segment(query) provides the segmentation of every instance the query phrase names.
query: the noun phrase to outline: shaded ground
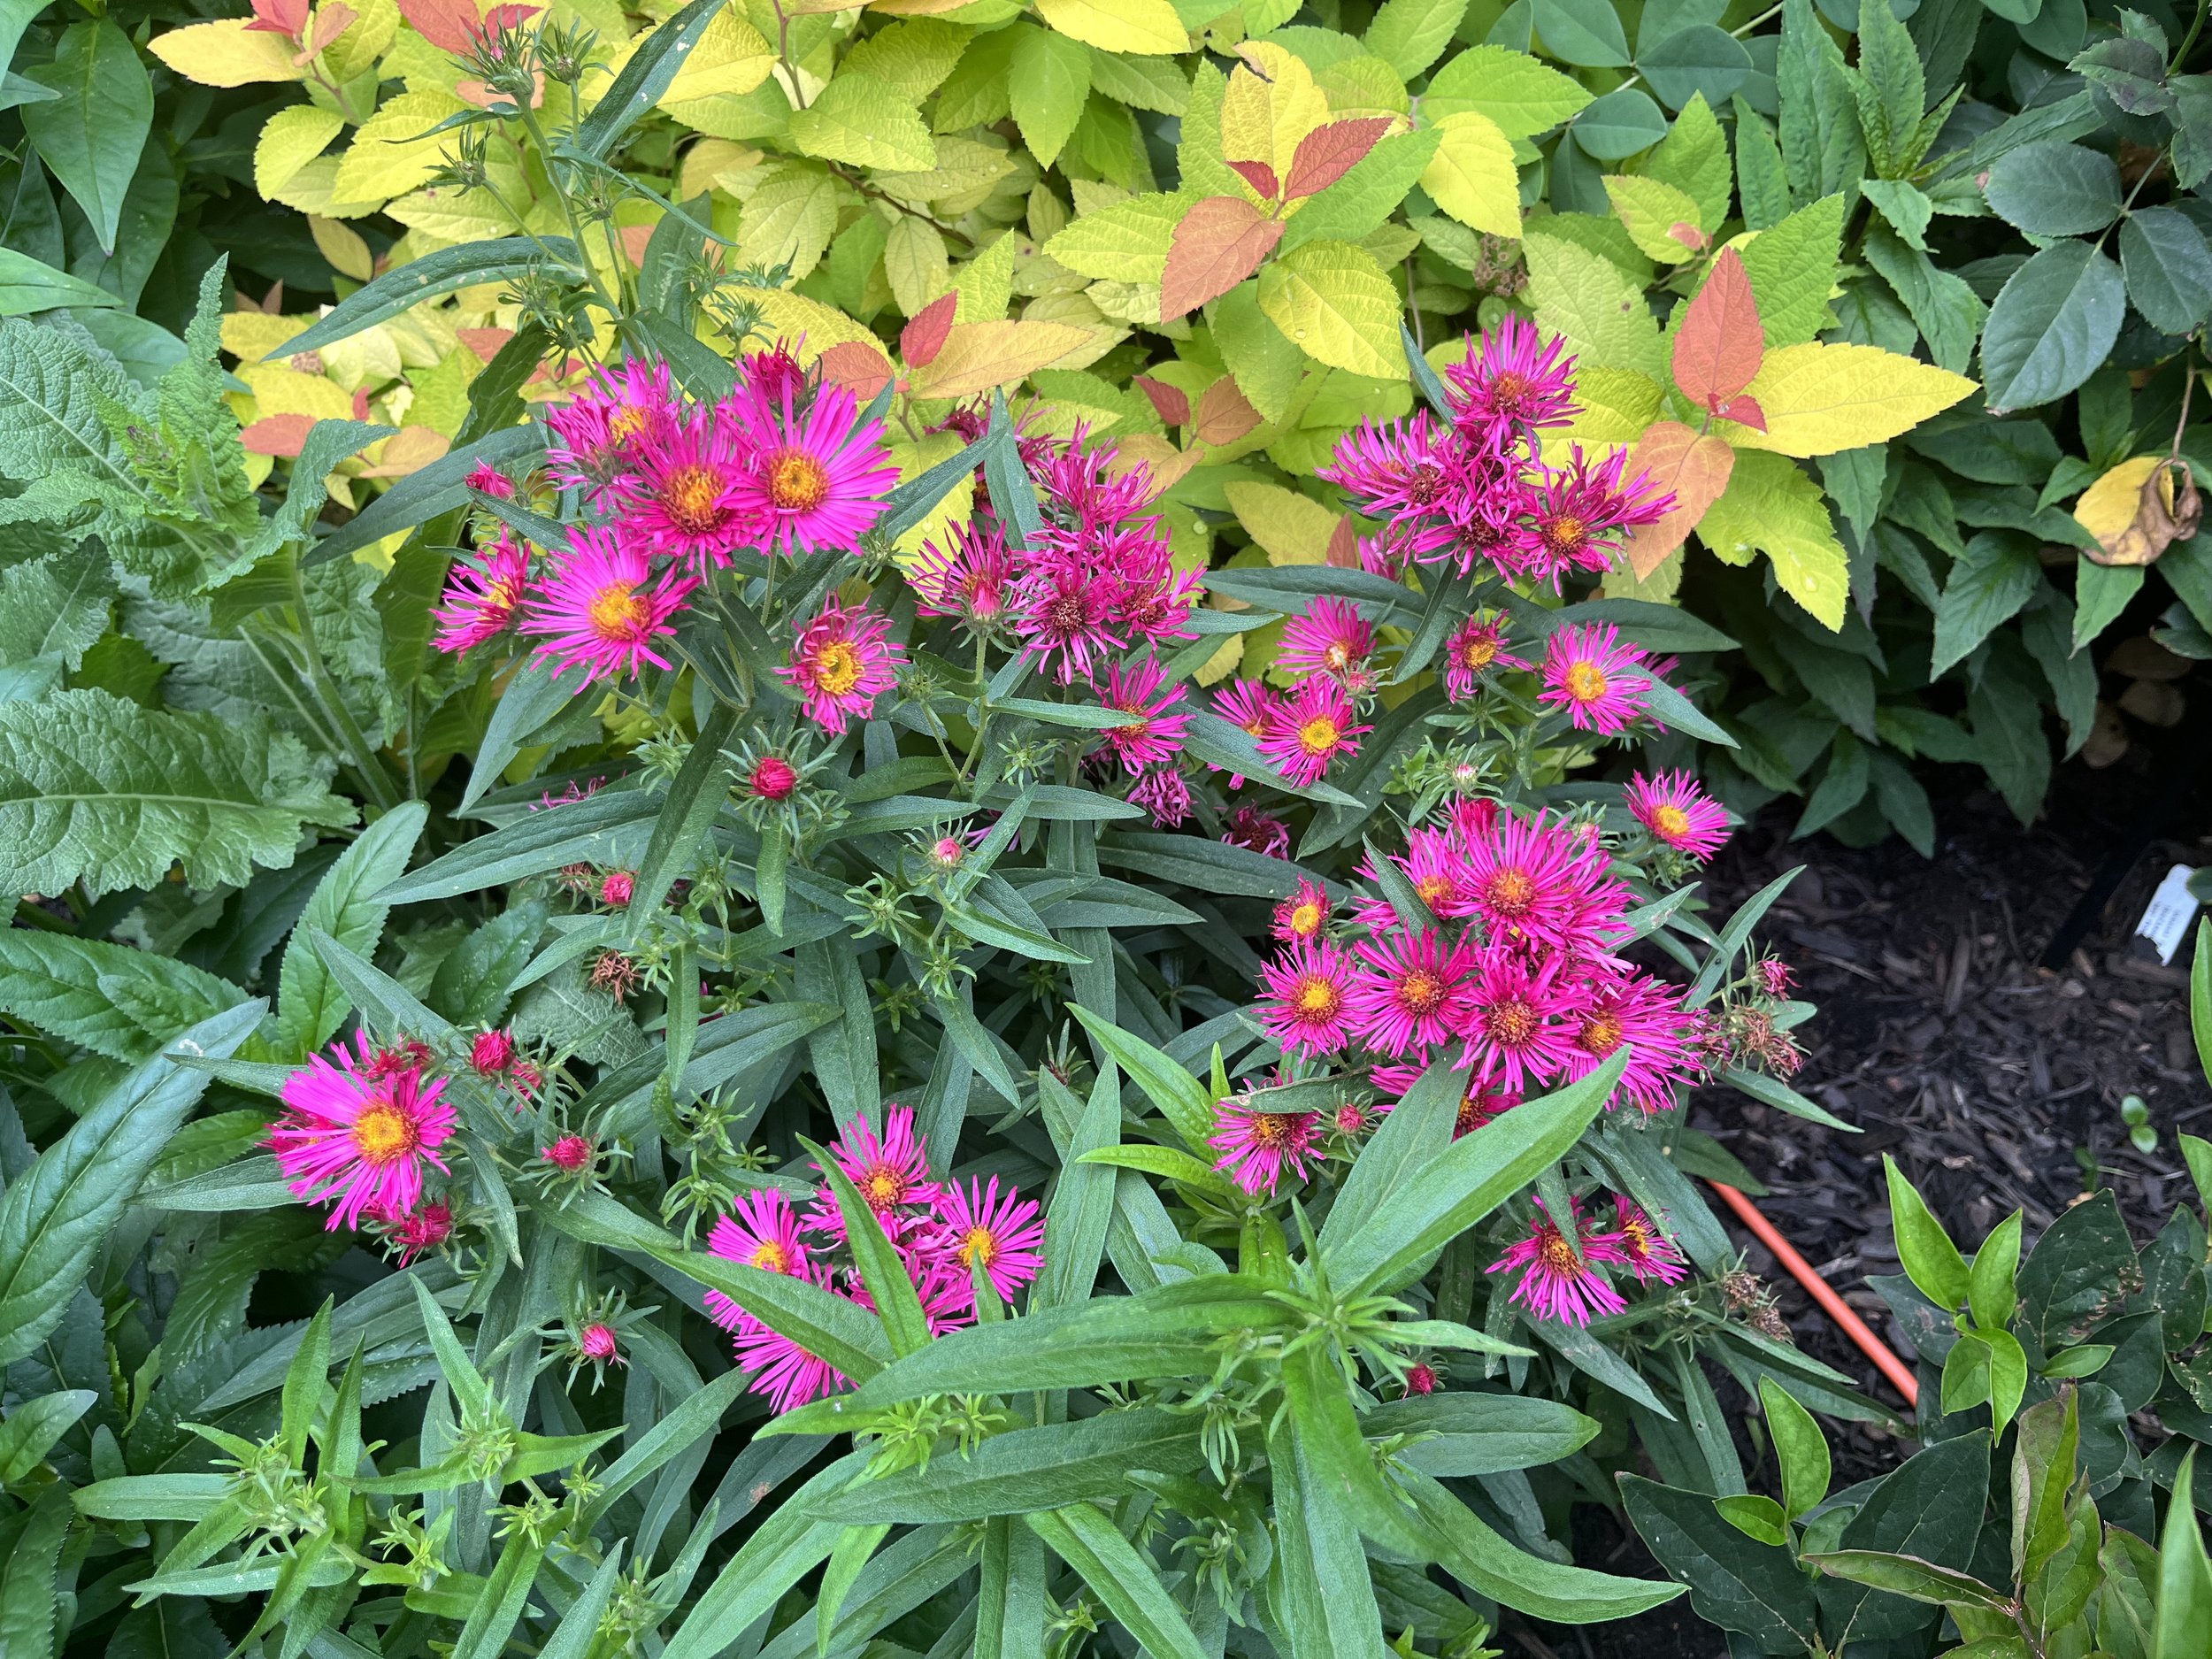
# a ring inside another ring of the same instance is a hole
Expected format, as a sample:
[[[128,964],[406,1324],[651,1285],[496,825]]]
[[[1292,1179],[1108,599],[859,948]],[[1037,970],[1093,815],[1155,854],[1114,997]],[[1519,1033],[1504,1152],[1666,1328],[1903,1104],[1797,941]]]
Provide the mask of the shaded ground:
[[[1721,1138],[1770,1190],[1761,1208],[1892,1346],[1912,1356],[1864,1276],[1899,1271],[1879,1155],[1895,1156],[1966,1249],[2016,1206],[2032,1240],[2062,1209],[2098,1186],[2112,1187],[2140,1242],[2192,1192],[2175,1133],[2212,1133],[2212,1094],[2195,1060],[2186,1012],[2187,944],[2168,968],[2130,950],[2129,938],[2153,890],[2171,864],[2212,864],[2212,803],[2203,787],[2201,754],[2138,745],[2109,769],[2062,768],[2045,816],[2028,832],[1962,768],[1936,799],[1942,841],[1928,862],[1898,841],[1853,850],[1825,838],[1792,843],[1790,803],[1744,828],[1710,872],[1709,890],[1721,914],[1787,868],[1808,866],[1770,915],[1762,937],[1792,962],[1820,1017],[1798,1033],[1809,1049],[1799,1087],[1863,1133],[1847,1136],[1717,1091],[1693,1103],[1693,1122]],[[1678,1601],[1642,1618],[1578,1630],[1509,1618],[1499,1645],[1517,1659],[1719,1659],[1726,1640]],[[1729,1220],[1730,1229],[1773,1286],[1801,1345],[1894,1405],[1896,1394],[1770,1256]],[[1575,1543],[1578,1563],[1632,1575],[1660,1576],[1647,1550],[1602,1511],[1586,1510]],[[1886,1471],[1909,1448],[1864,1425],[1829,1424],[1840,1483]],[[2129,1094],[2142,1097],[2159,1140],[2148,1154],[2131,1147],[2120,1106]],[[2082,936],[2054,970],[2040,962],[2071,924]],[[2081,915],[2083,897],[2101,886],[2111,897]]]

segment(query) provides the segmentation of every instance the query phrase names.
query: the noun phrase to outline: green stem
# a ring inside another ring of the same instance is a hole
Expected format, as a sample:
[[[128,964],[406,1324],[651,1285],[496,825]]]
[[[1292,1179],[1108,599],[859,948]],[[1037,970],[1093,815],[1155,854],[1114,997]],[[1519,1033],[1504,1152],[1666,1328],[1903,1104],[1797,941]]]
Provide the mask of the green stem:
[[[318,699],[351,757],[365,787],[378,808],[388,810],[400,803],[389,775],[348,708],[312,634],[309,603],[300,566],[293,561],[291,577],[300,644]]]
[[[2208,10],[2212,8],[2212,0],[2199,0],[2192,25],[2173,55],[2169,66],[2170,73],[2178,71],[2200,36],[2207,19]]]

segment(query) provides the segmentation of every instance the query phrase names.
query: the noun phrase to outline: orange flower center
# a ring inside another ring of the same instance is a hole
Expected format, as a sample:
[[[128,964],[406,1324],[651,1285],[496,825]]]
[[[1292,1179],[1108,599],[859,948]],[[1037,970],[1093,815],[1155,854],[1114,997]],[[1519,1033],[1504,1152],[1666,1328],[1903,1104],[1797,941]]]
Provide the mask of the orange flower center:
[[[1324,661],[1327,667],[1333,672],[1340,672],[1348,668],[1353,659],[1348,645],[1340,641],[1332,642],[1324,651]]]
[[[363,1161],[373,1166],[386,1166],[414,1153],[419,1142],[419,1130],[414,1121],[391,1101],[378,1099],[364,1108],[355,1120],[350,1133]]]
[[[1530,383],[1526,378],[1517,373],[1509,371],[1499,374],[1493,382],[1493,398],[1498,404],[1510,408],[1527,396],[1530,389]]]
[[[1463,666],[1471,671],[1479,671],[1488,666],[1496,657],[1499,649],[1498,641],[1487,634],[1478,634],[1468,637],[1462,646],[1461,659]]]
[[[906,1193],[907,1182],[902,1172],[891,1166],[879,1165],[867,1170],[857,1186],[862,1195],[872,1210],[881,1211],[892,1208],[902,1201]]]
[[[1663,838],[1672,840],[1683,837],[1691,828],[1689,816],[1680,808],[1671,803],[1657,807],[1653,815],[1655,827]]]
[[[1397,999],[1402,1008],[1417,1017],[1432,1015],[1444,1002],[1447,994],[1445,983],[1437,976],[1425,971],[1417,970],[1409,973],[1402,980],[1397,992]]]
[[[1592,703],[1602,700],[1609,689],[1609,681],[1604,672],[1594,661],[1583,660],[1573,663],[1564,675],[1567,688],[1571,697],[1583,703]]]
[[[781,1274],[789,1274],[794,1264],[792,1252],[776,1240],[761,1240],[757,1245],[750,1256],[749,1264],[763,1271]]]
[[[1524,1044],[1535,1033],[1539,1021],[1536,1010],[1526,1002],[1517,999],[1503,999],[1486,1010],[1486,1023],[1490,1037],[1510,1047]]]
[[[1333,1018],[1341,1007],[1342,993],[1336,984],[1325,977],[1317,974],[1308,974],[1299,982],[1294,1000],[1294,1008],[1302,1016],[1317,1020]]]
[[[720,505],[722,481],[715,472],[700,465],[680,467],[669,476],[663,488],[663,503],[668,518],[680,531],[691,534],[704,534],[717,528],[723,517]]]
[[[979,1263],[987,1269],[995,1263],[1000,1252],[999,1242],[990,1230],[979,1225],[970,1227],[964,1234],[958,1253],[963,1263],[972,1266]]]
[[[612,641],[626,641],[634,638],[647,618],[647,605],[636,594],[636,583],[615,581],[599,589],[587,604],[587,618],[593,631],[602,639]]]
[[[608,428],[610,438],[617,447],[625,446],[646,429],[651,418],[645,409],[634,406],[626,406],[610,419]]]
[[[858,653],[849,642],[839,641],[825,645],[817,652],[813,666],[815,678],[821,690],[833,696],[842,696],[852,692],[861,678],[862,665]]]
[[[1420,879],[1416,885],[1416,889],[1425,902],[1433,908],[1439,902],[1451,895],[1453,885],[1448,877],[1440,874],[1431,874]]]
[[[1624,1034],[1622,1023],[1617,1015],[1609,1011],[1601,1011],[1592,1016],[1585,1023],[1578,1037],[1578,1044],[1586,1052],[1598,1058],[1609,1056],[1621,1045]]]
[[[1507,867],[1494,872],[1486,882],[1486,896],[1492,908],[1506,917],[1522,915],[1532,905],[1536,894],[1536,883],[1527,872],[1517,868]]]
[[[1249,1134],[1256,1146],[1271,1148],[1286,1146],[1293,1141],[1298,1119],[1294,1114],[1256,1112],[1249,1118]]]
[[[1547,1228],[1539,1248],[1539,1256],[1545,1270],[1555,1275],[1573,1276],[1582,1272],[1583,1264],[1574,1247],[1557,1228]]]
[[[1623,1223],[1621,1232],[1624,1242],[1629,1247],[1631,1254],[1639,1256],[1648,1255],[1655,1241],[1653,1233],[1642,1218],[1631,1218]]]
[[[768,492],[771,502],[777,509],[787,511],[810,511],[820,507],[828,495],[831,481],[826,469],[813,457],[799,450],[786,449],[774,456],[768,468]]]
[[[1288,919],[1291,931],[1302,937],[1310,937],[1318,930],[1322,920],[1321,907],[1315,902],[1308,902],[1293,908]]]
[[[1340,741],[1341,731],[1336,722],[1325,716],[1319,716],[1309,720],[1299,728],[1298,740],[1302,749],[1308,755],[1318,756],[1332,753]]]
[[[1543,539],[1553,552],[1563,555],[1571,553],[1581,548],[1588,539],[1588,528],[1584,520],[1571,515],[1563,515],[1546,523],[1542,529]]]

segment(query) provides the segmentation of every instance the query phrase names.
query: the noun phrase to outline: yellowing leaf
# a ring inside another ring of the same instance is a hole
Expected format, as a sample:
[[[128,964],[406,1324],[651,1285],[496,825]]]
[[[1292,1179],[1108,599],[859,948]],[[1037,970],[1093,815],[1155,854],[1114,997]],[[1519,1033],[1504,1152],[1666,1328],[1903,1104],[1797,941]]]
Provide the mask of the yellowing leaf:
[[[1448,214],[1475,230],[1517,239],[1521,233],[1518,178],[1509,139],[1487,116],[1473,111],[1447,115],[1436,124],[1440,135],[1437,149],[1421,176],[1420,184]]]
[[[374,276],[374,257],[362,235],[340,221],[311,216],[309,224],[311,238],[327,263],[338,273],[357,282],[366,282]]]
[[[1244,530],[1266,554],[1271,565],[1322,565],[1342,515],[1295,491],[1279,485],[1256,481],[1233,481],[1224,486],[1224,494]]]
[[[892,88],[872,77],[850,72],[835,76],[817,96],[808,108],[791,114],[787,127],[792,139],[807,155],[864,166],[913,172],[935,166],[935,146],[917,110]]]
[[[1090,344],[1091,332],[1068,324],[1034,321],[996,320],[954,325],[934,359],[913,376],[917,395],[932,398],[964,397],[997,388],[1015,385],[1033,373]]]
[[[1639,581],[1647,580],[1681,544],[1727,486],[1735,457],[1727,443],[1709,434],[1701,435],[1678,421],[1657,422],[1642,435],[1624,470],[1628,477],[1647,473],[1655,486],[1674,496],[1674,505],[1655,522],[1632,527],[1623,545],[1624,555]]]
[[[166,65],[185,78],[211,87],[232,88],[259,82],[301,81],[304,72],[291,62],[296,50],[283,35],[264,31],[250,31],[250,19],[227,19],[173,30],[150,42],[150,50]]]
[[[950,284],[949,257],[942,235],[926,219],[902,216],[889,227],[883,257],[885,272],[899,309],[910,318],[944,293]]]
[[[849,342],[863,342],[879,350],[880,343],[871,331],[831,306],[785,288],[741,288],[733,291],[733,297],[752,303],[759,311],[764,328],[749,342],[762,350],[779,337],[789,345],[803,364],[810,364],[830,347]]]
[[[1194,204],[1194,196],[1179,192],[1144,194],[1125,199],[1099,211],[1082,214],[1050,239],[1043,250],[1049,257],[1079,274],[1098,280],[1159,284],[1178,224]]]
[[[281,109],[266,122],[257,142],[254,159],[255,187],[265,198],[270,198],[326,148],[346,124],[339,114],[309,104]]]
[[[1014,265],[1018,240],[1012,233],[1003,233],[987,248],[953,273],[953,287],[958,296],[955,320],[962,322],[990,321],[1002,318],[1011,299]]]
[[[1260,273],[1257,296],[1260,308],[1287,338],[1319,362],[1362,375],[1402,380],[1408,373],[1400,336],[1400,301],[1396,289],[1372,257],[1360,249],[1340,242],[1319,241],[1305,244],[1266,265]]]
[[[1190,48],[1190,37],[1169,0],[1038,0],[1038,12],[1054,30],[1108,52],[1155,56],[1183,53]]]
[[[814,270],[837,227],[841,188],[825,165],[813,160],[777,161],[759,173],[743,205],[738,237],[738,257],[746,264],[764,265],[787,263],[795,278],[803,279]]]
[[[1578,442],[1586,447],[1632,444],[1659,416],[1664,395],[1661,387],[1646,375],[1632,371],[1578,365],[1575,402],[1581,410],[1571,426],[1544,434],[1547,451]]]
[[[498,239],[513,234],[512,223],[482,191],[465,192],[430,186],[389,204],[384,210],[389,216],[434,243],[458,244],[474,241]]]
[[[459,98],[436,90],[407,91],[387,100],[355,135],[352,145],[341,157],[331,192],[337,202],[385,201],[424,186],[439,169],[449,146],[457,146],[460,134],[454,131],[428,135],[439,124],[467,107]],[[355,217],[334,212],[328,217]]]
[[[1698,226],[1699,206],[1686,192],[1652,178],[1628,175],[1607,175],[1602,180],[1609,201],[1639,250],[1662,264],[1678,264],[1689,260],[1699,251],[1704,237]]]
[[[1289,179],[1300,142],[1330,118],[1329,105],[1305,64],[1278,44],[1256,42],[1241,49],[1250,62],[1240,64],[1230,75],[1221,110],[1221,154],[1227,162],[1261,162],[1271,168],[1278,180]],[[1252,63],[1257,63],[1265,73],[1255,73]]]
[[[1533,224],[1522,244],[1529,278],[1528,292],[1540,326],[1565,338],[1583,365],[1631,370],[1657,382],[1667,375],[1658,328],[1640,288],[1608,259],[1561,237],[1540,234]]]
[[[2192,486],[2178,512],[2176,504],[2176,465],[2165,456],[2137,456],[2108,471],[2084,492],[2074,511],[2074,518],[2097,539],[2101,555],[2089,555],[2097,563],[2117,566],[2142,566],[2155,561],[2178,536],[2193,534],[2201,510]]]
[[[1810,457],[1887,442],[1958,402],[1974,390],[1976,383],[1961,375],[1868,345],[1813,343],[1769,350],[1761,371],[1746,389],[1764,414],[1768,428],[1763,433],[1724,421],[1716,429],[1738,449],[1764,449],[1790,457]]]
[[[1818,486],[1801,469],[1777,455],[1738,452],[1725,490],[1712,503],[1695,529],[1700,541],[1727,563],[1742,565],[1761,550],[1770,557],[1778,584],[1809,614],[1833,631],[1841,627],[1849,586],[1848,559],[1836,535]]]
[[[238,357],[242,365],[250,365],[278,352],[284,343],[304,331],[315,319],[311,317],[274,315],[256,311],[227,311],[221,317],[221,342],[223,349]]]
[[[726,6],[714,18],[658,102],[663,105],[725,94],[743,95],[755,90],[766,80],[774,64],[773,53],[766,39],[744,18],[740,9]]]
[[[303,415],[314,419],[351,418],[352,400],[345,390],[322,375],[302,373],[280,363],[242,364],[236,372],[253,396],[256,419],[280,414]]]

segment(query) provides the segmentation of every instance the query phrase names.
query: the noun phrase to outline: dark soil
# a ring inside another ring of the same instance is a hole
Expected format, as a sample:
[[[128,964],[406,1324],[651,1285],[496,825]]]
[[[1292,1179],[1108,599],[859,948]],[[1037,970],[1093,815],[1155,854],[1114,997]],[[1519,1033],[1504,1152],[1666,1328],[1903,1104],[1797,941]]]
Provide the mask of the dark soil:
[[[2196,1062],[2187,1015],[2188,943],[2163,967],[2129,941],[2150,895],[2171,864],[2212,864],[2212,803],[2202,787],[2205,757],[2178,744],[2160,752],[2139,742],[2112,768],[2062,767],[2044,816],[2027,830],[1963,768],[1936,789],[1940,846],[1925,862],[1896,839],[1867,849],[1788,839],[1797,808],[1787,802],[1741,830],[1709,872],[1709,890],[1721,916],[1786,869],[1805,865],[1759,935],[1790,961],[1819,1017],[1798,1031],[1808,1054],[1797,1087],[1863,1133],[1847,1136],[1718,1090],[1693,1102],[1693,1123],[1722,1139],[1770,1192],[1757,1202],[1780,1231],[1909,1362],[1914,1355],[1864,1276],[1899,1272],[1880,1155],[1894,1156],[1965,1249],[2017,1207],[2032,1240],[2059,1212],[2100,1186],[2112,1188],[2141,1242],[2193,1192],[2175,1133],[2212,1134],[2212,1092]],[[1638,1619],[1577,1629],[1509,1617],[1499,1644],[1515,1659],[1719,1659],[1726,1639],[1691,1614],[1685,1599]],[[1870,1397],[1901,1408],[1895,1392],[1767,1253],[1726,1217],[1806,1350],[1856,1379]],[[1577,1562],[1617,1573],[1661,1577],[1647,1551],[1609,1515],[1590,1509],[1575,1541]],[[1884,1472],[1912,1448],[1874,1425],[1828,1423],[1839,1485]],[[2120,1107],[2130,1094],[2144,1100],[2158,1141],[2148,1154],[2131,1147]],[[2085,894],[2110,886],[2109,902],[2078,916]],[[2081,940],[2047,968],[2044,957],[2075,929]]]

